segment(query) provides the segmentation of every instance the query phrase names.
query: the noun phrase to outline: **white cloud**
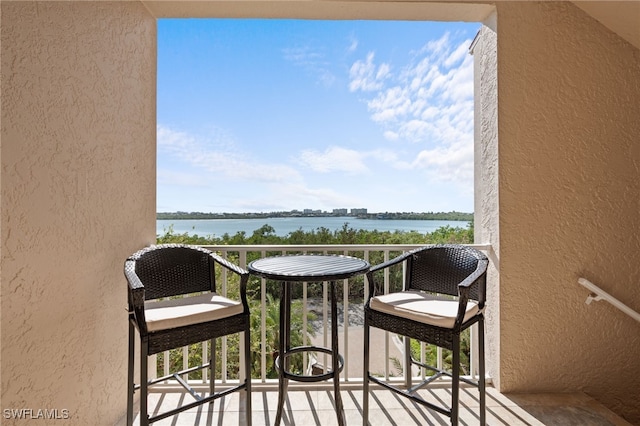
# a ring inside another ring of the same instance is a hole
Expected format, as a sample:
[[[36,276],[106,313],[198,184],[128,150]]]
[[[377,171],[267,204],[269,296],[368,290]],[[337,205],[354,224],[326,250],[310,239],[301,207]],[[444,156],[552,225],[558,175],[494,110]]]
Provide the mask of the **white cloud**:
[[[159,205],[163,211],[179,210],[234,211],[275,211],[306,207],[330,210],[339,206],[363,204],[365,200],[357,200],[345,187],[327,187],[322,179],[316,184],[309,184],[298,170],[285,164],[265,164],[239,151],[230,137],[219,131],[214,131],[205,138],[159,125],[157,129],[158,151],[158,184],[166,189],[159,194]],[[296,160],[302,169],[324,172],[345,172],[351,174],[369,172],[363,161],[366,156],[383,156],[378,152],[363,153],[339,147],[331,147],[322,152],[310,150],[304,151]],[[200,199],[178,199],[181,194],[199,194]],[[167,191],[170,187],[179,188],[180,194]],[[248,183],[251,189],[250,197],[245,194]],[[189,207],[195,203],[205,207]]]
[[[157,171],[157,177],[156,177],[158,185],[184,186],[187,187],[207,187],[209,182],[203,181],[202,177],[196,173],[180,172],[166,168],[159,168]]]
[[[199,170],[211,173],[218,178],[230,178],[251,181],[257,180],[278,182],[301,178],[298,172],[289,166],[281,164],[265,164],[250,160],[247,156],[235,149],[235,144],[229,135],[219,131],[205,137],[197,137],[191,134],[170,129],[158,124],[157,133],[157,138],[159,157],[159,163],[165,154],[170,157],[167,161],[178,159]]]
[[[390,66],[384,63],[377,67],[374,63],[374,52],[369,52],[365,61],[356,61],[350,69],[350,77],[351,81],[349,87],[350,91],[354,92],[359,90],[367,92],[382,89],[385,80],[389,77],[390,71]]]
[[[398,130],[402,128],[410,130],[415,128],[415,123],[409,123],[415,120],[424,120],[434,115],[438,109],[446,108],[451,102],[464,102],[473,98],[473,62],[470,55],[462,56],[466,51],[468,40],[460,44],[457,48],[453,45],[447,47],[444,42],[448,40],[448,36],[444,35],[439,41],[427,43],[432,50],[424,50],[430,56],[420,59],[415,65],[406,67],[398,76],[392,76],[388,70],[385,74],[385,79],[395,77],[397,84],[393,86],[384,88],[379,84],[375,87],[379,89],[367,103],[372,120],[387,126],[389,131],[396,127],[395,134],[402,135]],[[416,135],[413,131],[403,136],[415,141]],[[363,85],[361,81],[352,81],[352,85]],[[444,58],[439,58],[437,53],[449,55]],[[373,88],[374,84],[367,87]]]
[[[378,71],[376,73],[375,79],[378,81],[382,81],[388,77],[391,69],[389,65],[385,63],[383,63],[378,67]]]
[[[432,40],[426,43],[426,45],[422,48],[421,52],[425,52],[436,56],[441,57],[443,52],[447,50],[450,42],[449,37],[450,39],[450,33],[446,32],[440,39],[436,40]]]
[[[356,39],[352,34],[349,38],[349,45],[347,49],[347,52],[351,53],[356,51],[358,47],[359,43],[358,39]]]
[[[389,130],[388,130],[383,133],[385,139],[392,141],[398,140],[399,138],[399,134],[396,132]]]
[[[304,208],[314,208],[330,211],[337,206],[347,206],[356,205],[365,201],[354,198],[351,194],[343,192],[341,188],[334,189],[326,188],[312,188],[300,183],[290,182],[286,182],[276,185],[268,185],[264,191],[257,192],[250,197],[238,201],[238,206],[244,210],[255,211],[279,211]]]
[[[428,171],[428,175],[434,180],[446,182],[454,182],[462,185],[466,183],[472,186],[473,178],[473,146],[466,144],[457,144],[449,147],[438,147],[431,150],[422,150],[416,157],[411,166],[414,169],[422,169]]]
[[[283,55],[286,60],[291,62],[296,66],[304,69],[308,74],[313,76],[326,87],[330,87],[336,80],[336,76],[330,71],[330,64],[322,50],[315,49],[309,46],[298,47],[286,48],[282,50]]]
[[[285,59],[289,60],[297,65],[304,66],[317,63],[321,58],[322,60],[322,55],[318,52],[312,50],[309,46],[300,47],[284,48],[282,51],[284,55]]]
[[[430,182],[443,182],[452,183],[461,188],[473,188],[473,146],[465,143],[458,144],[446,147],[442,146],[419,151],[409,160],[401,159],[397,156],[387,156],[384,160],[397,170],[406,171],[422,172]]]
[[[451,52],[449,56],[444,58],[444,65],[447,69],[453,66],[457,63],[466,58],[470,57],[469,52],[469,44],[463,43],[465,44],[461,44],[452,52]]]
[[[366,100],[371,119],[380,125],[385,139],[397,146],[404,141],[413,143],[419,150],[414,158],[396,159],[390,162],[399,170],[423,170],[431,180],[457,182],[462,186],[473,185],[473,59],[469,53],[470,39],[460,40],[446,32],[441,38],[427,42],[411,59],[409,64],[395,73],[388,69],[376,68],[373,53],[368,54],[366,60],[355,61],[351,69],[351,91],[358,90],[371,94]],[[385,78],[376,78],[377,71]]]
[[[377,122],[385,122],[394,121],[399,118],[408,114],[411,106],[411,99],[408,90],[402,87],[396,86],[379,93],[376,97],[367,103],[369,109],[372,113],[371,118]]]
[[[363,161],[366,154],[353,150],[334,146],[328,148],[323,152],[312,150],[304,150],[300,155],[299,159],[303,165],[317,172],[326,172],[341,171],[350,174],[356,174],[369,171]]]

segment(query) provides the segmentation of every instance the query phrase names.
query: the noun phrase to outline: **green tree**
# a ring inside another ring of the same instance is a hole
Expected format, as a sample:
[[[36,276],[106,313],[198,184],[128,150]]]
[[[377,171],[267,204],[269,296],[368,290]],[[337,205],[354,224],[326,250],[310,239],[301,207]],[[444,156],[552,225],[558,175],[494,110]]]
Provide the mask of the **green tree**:
[[[280,305],[274,296],[267,294],[265,306],[265,332],[266,378],[278,378],[274,365],[275,360],[279,353],[279,325]],[[262,323],[262,304],[256,300],[251,303],[251,333],[252,371],[256,374],[255,378],[260,376],[262,337],[260,332]],[[292,300],[291,311],[291,347],[303,346],[303,311],[302,300]],[[303,358],[294,356],[289,359],[290,364],[289,370],[296,373],[303,373]],[[311,323],[318,317],[312,312],[307,312],[307,332],[309,336],[315,336],[315,331]]]

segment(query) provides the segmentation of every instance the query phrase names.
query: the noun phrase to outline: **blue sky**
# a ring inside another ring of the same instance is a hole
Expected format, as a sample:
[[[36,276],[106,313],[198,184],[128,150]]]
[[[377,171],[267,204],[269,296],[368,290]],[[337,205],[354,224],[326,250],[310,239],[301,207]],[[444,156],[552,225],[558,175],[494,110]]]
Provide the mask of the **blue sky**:
[[[366,208],[371,212],[473,211],[473,59],[468,49],[481,24],[422,22],[193,19],[158,21],[157,134],[157,208],[158,212],[183,211],[218,212],[265,212],[311,209]]]

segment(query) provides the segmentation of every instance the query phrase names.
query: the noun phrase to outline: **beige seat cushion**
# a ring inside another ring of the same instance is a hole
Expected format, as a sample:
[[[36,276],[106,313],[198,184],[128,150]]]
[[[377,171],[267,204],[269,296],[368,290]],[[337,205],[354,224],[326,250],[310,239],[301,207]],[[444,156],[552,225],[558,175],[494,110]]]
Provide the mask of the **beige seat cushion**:
[[[145,302],[145,315],[148,331],[152,332],[167,329],[190,325],[229,317],[243,312],[243,307],[241,303],[213,293],[200,294],[202,295],[184,297],[179,299],[171,299],[158,301],[154,300]]]
[[[419,322],[445,328],[453,328],[457,314],[459,305],[459,301],[417,291],[405,291],[372,297],[370,305],[371,309]],[[464,320],[465,322],[478,313],[479,310],[476,302],[468,302]]]

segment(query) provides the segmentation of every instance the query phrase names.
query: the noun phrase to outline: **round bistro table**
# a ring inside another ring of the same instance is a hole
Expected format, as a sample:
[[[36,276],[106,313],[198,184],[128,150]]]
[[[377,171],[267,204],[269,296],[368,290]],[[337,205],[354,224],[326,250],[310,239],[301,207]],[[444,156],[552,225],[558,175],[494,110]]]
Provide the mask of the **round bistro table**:
[[[368,262],[358,258],[340,255],[308,255],[304,254],[268,257],[253,261],[248,266],[249,273],[268,279],[281,281],[280,309],[280,325],[279,354],[275,361],[275,366],[279,376],[279,389],[278,404],[275,425],[280,425],[289,380],[308,382],[314,382],[333,379],[337,418],[340,426],[345,425],[344,411],[339,389],[339,374],[342,370],[344,361],[338,350],[338,337],[336,287],[336,281],[353,277],[367,272],[371,266]],[[291,332],[290,326],[291,310],[291,287],[294,283],[305,282],[322,282],[328,281],[330,285],[331,298],[330,302],[331,312],[331,349],[317,346],[302,346],[291,348],[290,344]],[[314,351],[331,354],[332,362],[332,370],[322,374],[308,376],[296,374],[288,371],[287,357],[296,353]]]

